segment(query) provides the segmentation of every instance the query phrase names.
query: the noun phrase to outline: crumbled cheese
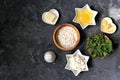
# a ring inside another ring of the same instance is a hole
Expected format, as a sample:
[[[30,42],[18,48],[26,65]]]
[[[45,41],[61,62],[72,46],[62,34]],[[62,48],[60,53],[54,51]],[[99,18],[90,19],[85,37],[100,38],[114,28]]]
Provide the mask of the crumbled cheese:
[[[71,27],[70,26],[66,26],[62,28],[58,31],[58,40],[61,47],[65,48],[69,48],[74,46],[77,40],[77,34],[75,30]]]
[[[85,62],[85,58],[81,56],[76,54],[77,55],[73,55],[75,56],[69,58],[70,63],[69,66],[74,70],[84,70],[86,66],[84,65],[86,65]]]

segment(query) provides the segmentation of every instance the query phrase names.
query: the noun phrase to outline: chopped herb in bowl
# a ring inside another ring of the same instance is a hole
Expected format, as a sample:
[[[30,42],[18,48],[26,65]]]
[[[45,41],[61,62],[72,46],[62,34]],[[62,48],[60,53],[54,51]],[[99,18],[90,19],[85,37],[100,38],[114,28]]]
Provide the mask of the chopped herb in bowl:
[[[112,45],[112,41],[105,35],[101,33],[97,34],[95,34],[91,36],[87,39],[87,43],[86,47],[91,56],[95,58],[98,57],[103,58],[107,56],[113,49]]]

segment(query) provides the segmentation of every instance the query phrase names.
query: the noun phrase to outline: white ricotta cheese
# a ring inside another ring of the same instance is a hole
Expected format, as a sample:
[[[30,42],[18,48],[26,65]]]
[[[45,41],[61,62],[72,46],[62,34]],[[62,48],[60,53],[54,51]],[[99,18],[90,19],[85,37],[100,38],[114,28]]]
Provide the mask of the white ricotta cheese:
[[[86,68],[85,64],[86,66],[85,62],[85,58],[79,55],[74,55],[73,57],[69,58],[70,63],[69,66],[74,70],[84,70],[85,66]]]

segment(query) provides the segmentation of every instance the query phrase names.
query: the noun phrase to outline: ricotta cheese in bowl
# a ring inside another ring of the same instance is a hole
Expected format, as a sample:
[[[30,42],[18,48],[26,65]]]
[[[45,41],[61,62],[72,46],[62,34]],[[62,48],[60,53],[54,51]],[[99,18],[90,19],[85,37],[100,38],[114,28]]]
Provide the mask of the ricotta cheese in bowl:
[[[77,46],[80,40],[80,34],[77,28],[73,25],[66,23],[67,24],[63,24],[57,27],[54,32],[53,37],[54,42],[57,47],[63,50],[71,50]]]
[[[79,49],[78,49],[72,54],[68,54],[66,55],[67,63],[65,67],[65,69],[69,70],[73,72],[75,76],[78,76],[80,72],[81,73],[83,71],[89,71],[89,69],[87,63],[89,59],[89,56],[83,55]]]

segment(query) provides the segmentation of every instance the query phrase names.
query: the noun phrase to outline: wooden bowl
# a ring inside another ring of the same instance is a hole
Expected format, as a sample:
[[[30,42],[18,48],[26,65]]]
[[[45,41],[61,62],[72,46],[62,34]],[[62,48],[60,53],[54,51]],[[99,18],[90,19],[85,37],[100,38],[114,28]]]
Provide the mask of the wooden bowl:
[[[62,24],[58,26],[57,27],[54,31],[53,34],[53,39],[54,43],[59,49],[67,51],[70,50],[74,49],[79,43],[80,41],[80,34],[78,30],[74,25],[67,23],[63,24]],[[57,34],[60,29],[64,27],[66,27],[67,26],[72,27],[75,31],[77,35],[77,39],[75,43],[72,47],[66,48],[65,48],[61,46],[57,37],[58,35]]]

